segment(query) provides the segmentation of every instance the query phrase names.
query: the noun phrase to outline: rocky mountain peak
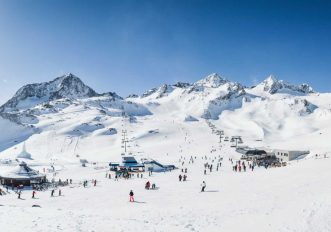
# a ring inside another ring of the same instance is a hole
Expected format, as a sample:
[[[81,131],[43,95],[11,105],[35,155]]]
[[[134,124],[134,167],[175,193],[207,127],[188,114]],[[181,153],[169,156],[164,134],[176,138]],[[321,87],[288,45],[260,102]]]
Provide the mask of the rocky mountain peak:
[[[283,88],[283,82],[278,80],[272,75],[269,76],[269,77],[265,79],[262,83],[263,87],[263,90],[272,94],[276,93],[279,89]]]
[[[206,77],[196,82],[195,85],[200,86],[215,88],[219,87],[219,86],[224,84],[228,82],[229,81],[224,78],[223,78],[216,73],[212,73]]]
[[[276,79],[274,76],[271,75],[263,81],[259,86],[262,86],[263,90],[270,93],[270,94],[274,94],[276,93],[290,91],[299,93],[304,94],[314,93],[314,90],[307,84],[295,85],[285,82],[286,81]]]
[[[40,103],[58,99],[67,98],[81,98],[99,96],[93,89],[86,85],[76,76],[71,73],[58,77],[51,81],[47,82],[32,84],[28,84],[22,87],[17,91],[13,97],[0,107],[0,112],[4,111],[8,108],[15,108],[20,106],[29,107]]]

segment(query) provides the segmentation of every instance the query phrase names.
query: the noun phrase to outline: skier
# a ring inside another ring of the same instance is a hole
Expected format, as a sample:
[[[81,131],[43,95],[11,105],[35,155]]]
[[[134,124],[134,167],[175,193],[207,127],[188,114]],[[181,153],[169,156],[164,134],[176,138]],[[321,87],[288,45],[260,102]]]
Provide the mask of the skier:
[[[186,181],[187,177],[185,174],[183,177],[183,181]]]
[[[145,185],[145,189],[149,190],[150,186],[150,182],[148,181]]]
[[[183,180],[182,179],[182,175],[179,175],[179,181]]]
[[[60,188],[58,192],[59,196],[63,195],[62,194],[62,192]]]
[[[96,186],[97,180],[94,180],[94,186]]]
[[[201,192],[204,192],[206,187],[206,184],[204,180],[201,186],[202,186]]]
[[[36,192],[34,190],[32,193],[32,198],[36,198],[35,197]]]
[[[129,194],[130,198],[130,202],[134,202],[134,194],[132,190],[131,189]]]
[[[21,199],[21,191],[22,190],[18,191],[18,199]]]
[[[55,192],[54,188],[51,192],[51,197],[54,197],[54,192]]]

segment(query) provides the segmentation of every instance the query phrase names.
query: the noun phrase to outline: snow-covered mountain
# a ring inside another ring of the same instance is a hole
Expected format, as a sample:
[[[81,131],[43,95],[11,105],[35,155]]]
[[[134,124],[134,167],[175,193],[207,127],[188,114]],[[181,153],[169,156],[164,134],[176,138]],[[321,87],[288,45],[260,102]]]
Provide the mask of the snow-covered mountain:
[[[73,184],[61,187],[62,197],[50,197],[50,191],[37,191],[37,198],[30,198],[31,190],[25,190],[22,194],[24,200],[17,200],[16,194],[10,190],[1,197],[0,224],[7,231],[28,231],[56,231],[60,229],[64,231],[80,230],[106,231],[111,224],[116,232],[125,227],[130,231],[245,231],[249,230],[268,231],[330,231],[330,203],[325,199],[330,199],[330,188],[326,184],[330,180],[331,93],[315,93],[306,85],[291,85],[271,77],[256,86],[248,88],[214,73],[194,83],[165,84],[140,95],[131,95],[124,99],[113,92],[98,94],[73,75],[67,75],[46,83],[28,85],[20,89],[15,96],[1,107],[0,118],[0,169],[1,173],[8,173],[18,161],[23,161],[42,173],[46,172],[47,178],[52,179],[56,170],[56,179],[73,179]],[[233,172],[232,158],[235,163],[241,156],[232,146],[231,140],[219,142],[220,138],[215,129],[224,130],[224,136],[241,136],[245,146],[310,151],[310,155],[304,159],[289,163],[286,167],[274,168],[255,167],[254,171]],[[108,172],[108,162],[121,162],[124,141],[128,142],[127,151],[133,153],[138,161],[142,159],[155,159],[164,164],[174,164],[181,169],[167,173],[144,174],[144,179],[133,177],[127,180],[114,181],[115,172]],[[133,205],[126,201],[129,189],[134,189],[137,203],[147,203]],[[176,181],[183,167],[188,167],[188,181]],[[80,182],[92,179],[98,180],[96,187],[83,188]],[[147,179],[158,186],[157,190],[145,191],[144,184]],[[203,175],[205,162],[216,164],[213,170]],[[207,184],[207,191],[201,194],[198,188],[204,180]],[[250,222],[261,218],[258,228],[255,223],[244,223],[238,227],[238,221]],[[87,199],[94,206],[82,209]],[[216,169],[218,163],[217,156],[224,158],[220,167]],[[87,167],[80,167],[81,160],[88,161]],[[9,220],[14,217],[20,221],[14,225]],[[105,178],[105,174],[112,174],[112,179]],[[165,209],[155,214],[155,209]],[[194,162],[187,162],[194,156]],[[54,217],[60,222],[54,224]],[[36,209],[30,205],[41,206]]]
[[[24,86],[17,91],[13,97],[0,107],[0,112],[10,111],[14,109],[21,109],[33,107],[34,105],[53,100],[66,98],[73,99],[90,97],[94,97],[98,95],[93,89],[87,86],[77,77],[70,73],[69,74],[61,76],[49,82],[34,84],[29,84]]]
[[[178,147],[184,132],[194,134],[197,140],[208,140],[212,135],[206,121],[211,121],[217,127],[225,131],[227,135],[240,135],[252,145],[281,147],[310,150],[315,152],[331,150],[331,146],[324,142],[331,134],[331,94],[325,94],[315,93],[310,86],[304,84],[296,86],[272,77],[268,78],[255,87],[246,87],[241,84],[226,79],[216,74],[211,74],[194,83],[184,83],[166,84],[148,91],[140,96],[131,94],[125,99],[112,92],[99,94],[85,84],[77,77],[72,74],[68,74],[45,83],[27,85],[18,90],[16,94],[0,108],[0,123],[5,124],[9,120],[8,127],[4,127],[0,142],[7,145],[0,147],[0,156],[13,156],[25,141],[28,152],[32,154],[32,158],[48,159],[56,157],[58,159],[76,159],[80,157],[99,160],[109,160],[109,156],[116,156],[121,153],[121,129],[129,129],[132,145],[132,149],[157,156],[178,152]],[[191,143],[191,149],[202,152],[209,152],[207,148],[197,143]]]
[[[256,89],[261,90],[262,90],[271,94],[279,93],[300,94],[307,94],[314,93],[314,89],[307,84],[295,85],[293,85],[282,80],[279,80],[275,78],[275,77],[271,75],[261,83],[255,87]]]

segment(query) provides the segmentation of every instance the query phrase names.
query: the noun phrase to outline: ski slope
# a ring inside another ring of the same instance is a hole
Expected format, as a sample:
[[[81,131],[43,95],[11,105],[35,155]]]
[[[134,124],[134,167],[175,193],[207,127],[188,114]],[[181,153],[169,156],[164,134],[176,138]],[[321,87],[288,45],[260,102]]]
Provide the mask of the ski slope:
[[[37,199],[31,199],[31,190],[24,190],[20,201],[12,190],[0,198],[0,229],[7,231],[196,231],[275,231],[280,232],[305,231],[310,232],[331,231],[331,188],[329,184],[331,159],[331,93],[316,93],[307,85],[293,86],[271,78],[253,88],[247,88],[213,74],[193,84],[178,83],[174,85],[164,85],[141,95],[123,99],[113,93],[99,95],[74,77],[74,83],[78,83],[83,92],[73,92],[61,83],[54,82],[38,85],[38,92],[46,92],[47,102],[36,101],[21,95],[23,88],[2,108],[6,111],[0,119],[0,161],[13,160],[24,160],[32,167],[41,171],[51,169],[51,165],[56,166],[57,174],[47,173],[49,179],[73,179],[73,184],[62,188],[63,196],[50,198],[50,190],[37,192]],[[224,130],[226,136],[242,136],[245,146],[300,150],[309,150],[310,154],[302,159],[290,162],[286,167],[269,169],[257,168],[254,172],[234,173],[229,158],[237,160],[241,157],[232,147],[230,142],[219,142],[219,137],[208,127],[210,123],[220,130]],[[180,168],[170,173],[155,173],[150,178],[146,172],[143,177],[117,181],[105,178],[109,162],[120,162],[123,149],[122,130],[128,131],[128,153],[132,152],[138,159],[154,159],[163,164],[175,164]],[[215,161],[223,157],[221,170],[204,175],[203,163]],[[179,182],[178,178],[182,168],[188,168],[188,182]],[[148,180],[157,185],[159,190],[145,190],[144,185]],[[83,180],[98,180],[97,186],[93,187],[90,182],[88,189],[82,186]],[[135,193],[136,203],[128,203],[128,195],[131,188]],[[14,167],[0,162],[0,173]],[[201,181],[207,181],[206,193],[200,193]],[[20,158],[24,145],[30,159]],[[81,167],[80,159],[86,159],[89,163],[86,168]],[[68,94],[83,98],[54,98]],[[191,156],[196,157],[194,164],[187,164]]]
[[[232,172],[232,165],[228,159],[238,157],[228,145],[224,144],[220,152],[206,153],[207,160],[194,152],[190,153],[197,156],[193,164],[187,164],[190,154],[182,155],[185,159],[184,168],[188,168],[188,182],[178,182],[178,176],[181,172],[180,155],[171,158],[180,169],[167,173],[154,173],[150,178],[146,172],[142,179],[134,177],[132,179],[115,181],[113,173],[112,179],[105,178],[107,163],[99,163],[97,170],[94,165],[83,168],[78,164],[60,163],[65,168],[60,168],[56,177],[64,180],[68,178],[73,179],[73,185],[61,188],[63,196],[50,197],[50,190],[45,192],[37,192],[37,199],[31,199],[31,191],[27,190],[22,193],[23,200],[19,200],[14,192],[10,191],[7,195],[0,197],[0,226],[7,231],[143,231],[246,231],[250,230],[259,231],[308,231],[312,232],[327,231],[331,230],[331,201],[330,197],[331,189],[329,184],[331,159],[322,157],[306,159],[293,162],[286,167],[269,169],[257,168],[254,172],[236,173]],[[211,163],[220,154],[223,158],[222,167],[217,171],[203,173],[205,161]],[[82,180],[98,179],[96,188],[90,183],[87,188],[83,188]],[[158,190],[145,190],[144,185],[148,180],[157,185]],[[128,202],[128,195],[131,188],[135,194],[135,203]],[[206,181],[207,187],[204,193],[199,192],[202,181]],[[187,138],[190,142],[193,138],[188,134]],[[38,205],[42,208],[33,208],[32,205]],[[15,218],[15,223],[10,219]]]

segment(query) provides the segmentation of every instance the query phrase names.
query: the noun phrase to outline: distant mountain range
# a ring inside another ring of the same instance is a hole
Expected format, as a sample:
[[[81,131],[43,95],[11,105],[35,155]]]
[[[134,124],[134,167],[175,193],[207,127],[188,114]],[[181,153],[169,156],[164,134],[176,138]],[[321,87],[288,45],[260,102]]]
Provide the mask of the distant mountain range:
[[[33,116],[31,109],[36,106],[46,104],[60,99],[68,101],[78,99],[101,97],[106,97],[109,102],[117,101],[130,103],[135,102],[150,103],[158,99],[171,97],[175,91],[179,99],[192,97],[191,102],[195,97],[206,102],[219,114],[231,104],[238,105],[243,99],[247,100],[258,96],[262,96],[266,93],[273,94],[280,93],[294,95],[304,95],[316,93],[308,84],[293,85],[281,80],[278,80],[272,76],[269,77],[258,85],[253,87],[247,88],[239,83],[230,81],[214,73],[194,83],[186,83],[180,82],[171,85],[165,84],[159,87],[147,91],[140,96],[131,93],[125,100],[114,92],[99,94],[90,87],[84,84],[82,80],[73,74],[69,73],[48,82],[33,84],[29,84],[24,86],[17,91],[13,97],[0,107],[0,114],[5,118],[13,119],[13,121],[18,122],[17,117],[8,117],[13,113],[23,113],[27,116]],[[200,116],[207,118],[217,118],[217,115],[207,110],[209,109],[202,109],[207,111]]]
[[[131,125],[137,134],[132,137],[142,140],[149,138],[156,138],[167,132],[158,129],[167,125],[171,122],[181,128],[192,125],[203,128],[207,125],[205,121],[212,120],[221,128],[233,134],[246,134],[249,138],[268,141],[280,141],[300,138],[304,135],[315,139],[317,135],[327,135],[328,127],[324,122],[331,120],[331,106],[330,93],[317,93],[308,84],[294,85],[270,76],[256,86],[247,87],[239,83],[228,80],[214,73],[194,83],[179,82],[174,84],[165,84],[147,91],[141,95],[132,94],[125,98],[118,95],[114,92],[98,93],[88,86],[78,77],[70,73],[57,78],[49,82],[25,85],[17,91],[13,97],[0,107],[0,125],[4,131],[0,138],[0,151],[12,152],[16,145],[24,141],[38,147],[44,147],[44,152],[62,153],[71,154],[79,151],[78,145],[84,142],[86,146],[93,146],[98,140],[113,141],[113,143],[101,146],[96,150],[103,149],[118,149],[118,138],[114,137],[121,128],[120,120],[123,115],[129,117]],[[179,132],[169,131],[163,136],[174,135]],[[165,140],[152,140],[155,145]],[[57,140],[64,140],[64,144],[58,144]],[[147,134],[141,135],[146,128]],[[47,137],[47,142],[40,144]],[[79,139],[74,146],[74,139]],[[66,144],[69,137],[71,142]]]

